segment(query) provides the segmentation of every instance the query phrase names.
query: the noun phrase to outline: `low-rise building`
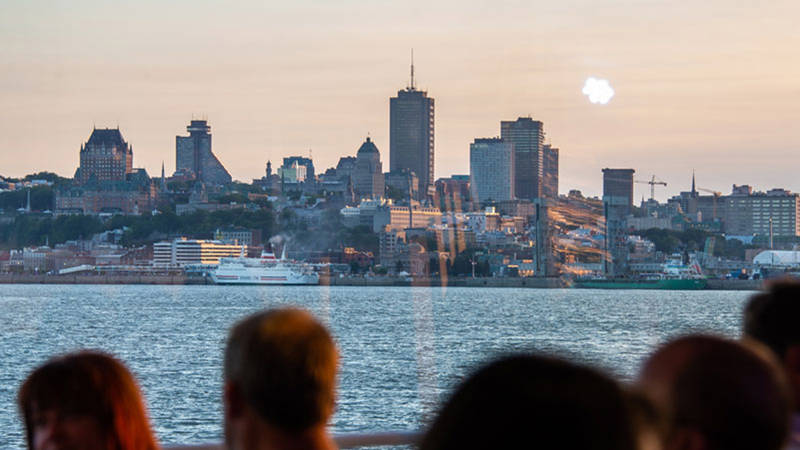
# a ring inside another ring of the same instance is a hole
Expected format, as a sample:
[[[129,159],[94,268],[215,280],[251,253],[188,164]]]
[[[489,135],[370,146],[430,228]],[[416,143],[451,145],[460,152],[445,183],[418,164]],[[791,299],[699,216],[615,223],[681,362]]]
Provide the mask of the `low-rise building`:
[[[219,228],[214,232],[215,239],[226,243],[230,243],[247,246],[257,246],[262,244],[261,230],[253,230],[241,227],[234,227],[230,228]]]
[[[800,195],[788,191],[784,189],[773,189],[766,192],[753,192],[749,186],[734,186],[733,193],[723,198],[725,205],[724,227],[726,234],[734,235],[789,236],[800,236]]]
[[[96,214],[105,212],[137,215],[151,211],[156,207],[158,199],[158,189],[144,169],[133,169],[133,171],[127,174],[124,181],[114,181],[110,180],[98,181],[92,178],[85,184],[55,191],[55,214]]]
[[[472,200],[470,190],[470,175],[454,175],[449,178],[441,178],[435,181],[435,189],[434,204],[447,211],[468,211],[472,210]]]
[[[405,245],[405,234],[403,231],[391,230],[387,230],[379,232],[379,263],[385,267],[393,267],[403,252]]]
[[[48,245],[40,247],[24,248],[22,252],[23,267],[25,271],[40,272],[44,272],[52,269],[52,260],[51,256],[52,250]]]
[[[419,179],[415,173],[408,169],[399,169],[384,174],[385,183],[387,190],[387,195],[392,193],[400,194],[401,198],[408,200],[410,195],[411,199],[420,200]]]
[[[182,238],[174,240],[158,242],[153,245],[153,265],[158,266],[214,265],[219,263],[220,258],[227,257],[238,257],[247,251],[246,246],[242,245],[230,244],[215,240],[198,240]]]
[[[501,217],[494,207],[486,207],[483,211],[467,213],[467,227],[477,233],[500,230]]]
[[[673,229],[673,219],[666,217],[658,217],[654,216],[638,217],[628,216],[626,223],[630,230],[639,231],[651,229]]]
[[[343,222],[347,227],[362,226],[370,226],[376,233],[386,230],[400,231],[409,228],[428,228],[442,224],[442,212],[437,208],[422,206],[415,202],[410,206],[402,206],[393,204],[391,200],[383,199],[371,200],[363,199],[357,207],[345,207],[340,210]]]
[[[441,211],[437,208],[416,205],[408,206],[398,206],[390,204],[386,204],[377,208],[373,221],[373,231],[378,232],[385,230],[403,230],[407,228],[428,228],[440,224],[442,215]]]

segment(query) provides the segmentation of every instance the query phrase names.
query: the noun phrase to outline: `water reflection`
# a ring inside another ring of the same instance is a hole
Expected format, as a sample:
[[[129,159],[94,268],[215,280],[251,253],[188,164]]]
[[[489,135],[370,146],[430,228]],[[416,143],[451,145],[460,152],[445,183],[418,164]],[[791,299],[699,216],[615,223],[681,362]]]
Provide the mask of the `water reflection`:
[[[439,402],[435,347],[435,332],[433,310],[433,293],[442,293],[441,297],[445,299],[446,287],[441,288],[413,288],[411,292],[414,309],[414,332],[417,368],[418,391],[420,402],[420,418],[424,424],[431,420]]]

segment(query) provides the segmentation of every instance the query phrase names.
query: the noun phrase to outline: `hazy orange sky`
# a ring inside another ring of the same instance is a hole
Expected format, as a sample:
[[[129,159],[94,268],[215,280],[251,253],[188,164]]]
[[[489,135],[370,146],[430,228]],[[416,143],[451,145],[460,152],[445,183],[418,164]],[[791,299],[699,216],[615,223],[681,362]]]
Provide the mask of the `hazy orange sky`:
[[[436,177],[468,172],[469,143],[475,138],[499,135],[499,121],[529,115],[544,122],[549,142],[561,149],[560,191],[576,188],[590,194],[600,194],[602,167],[633,167],[641,180],[655,174],[670,184],[658,197],[689,187],[692,169],[697,170],[698,186],[729,192],[732,184],[750,184],[761,190],[781,186],[799,192],[800,135],[794,127],[800,118],[800,4],[797,0],[680,2],[643,0],[611,1],[388,1],[286,2],[142,1],[132,2],[4,0],[0,10],[0,174],[13,177],[44,169],[71,177],[78,164],[79,149],[94,127],[119,127],[134,151],[134,164],[157,176],[163,159],[170,174],[175,166],[175,135],[182,134],[193,114],[206,116],[213,131],[213,150],[236,180],[248,181],[263,175],[265,160],[312,153],[318,173],[335,164],[340,156],[353,155],[368,133],[375,141],[388,171],[388,98],[407,85],[410,48],[414,47],[418,85],[436,99],[435,124]],[[580,90],[589,75],[609,79],[617,94],[607,106],[591,105]],[[648,194],[648,185],[637,185],[637,197]]]

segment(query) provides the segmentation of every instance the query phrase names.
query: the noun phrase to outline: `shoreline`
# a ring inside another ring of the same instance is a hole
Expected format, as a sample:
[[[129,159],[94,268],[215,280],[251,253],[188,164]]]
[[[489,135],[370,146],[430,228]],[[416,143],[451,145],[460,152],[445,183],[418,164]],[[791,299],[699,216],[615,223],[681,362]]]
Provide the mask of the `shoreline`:
[[[403,287],[435,287],[439,286],[456,287],[534,288],[539,289],[551,289],[570,288],[568,281],[562,278],[538,278],[534,277],[502,278],[487,277],[483,278],[427,278],[405,279],[393,277],[333,277],[321,276],[320,285],[326,286]],[[139,274],[124,275],[120,274],[78,274],[58,275],[36,274],[0,274],[0,284],[73,284],[96,285],[197,285],[214,284],[207,278],[183,275]],[[763,280],[725,280],[709,279],[705,290],[760,290],[763,286]]]

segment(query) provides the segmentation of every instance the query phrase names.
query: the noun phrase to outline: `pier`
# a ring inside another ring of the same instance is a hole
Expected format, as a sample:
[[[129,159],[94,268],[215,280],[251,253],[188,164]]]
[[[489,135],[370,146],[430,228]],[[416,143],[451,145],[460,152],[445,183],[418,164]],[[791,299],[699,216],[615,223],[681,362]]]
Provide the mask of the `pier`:
[[[555,277],[476,277],[421,278],[381,276],[368,277],[356,276],[332,277],[328,276],[320,276],[320,286],[352,286],[379,287],[383,286],[416,287],[446,286],[451,287],[531,288],[538,289],[548,289],[569,288],[569,283],[566,279]],[[95,274],[87,273],[62,275],[5,273],[0,275],[0,284],[72,284],[105,285],[123,284],[130,285],[193,285],[212,284],[209,278],[184,274],[132,273],[105,273]],[[740,291],[758,290],[763,287],[764,280],[708,279],[706,290],[727,290]]]

